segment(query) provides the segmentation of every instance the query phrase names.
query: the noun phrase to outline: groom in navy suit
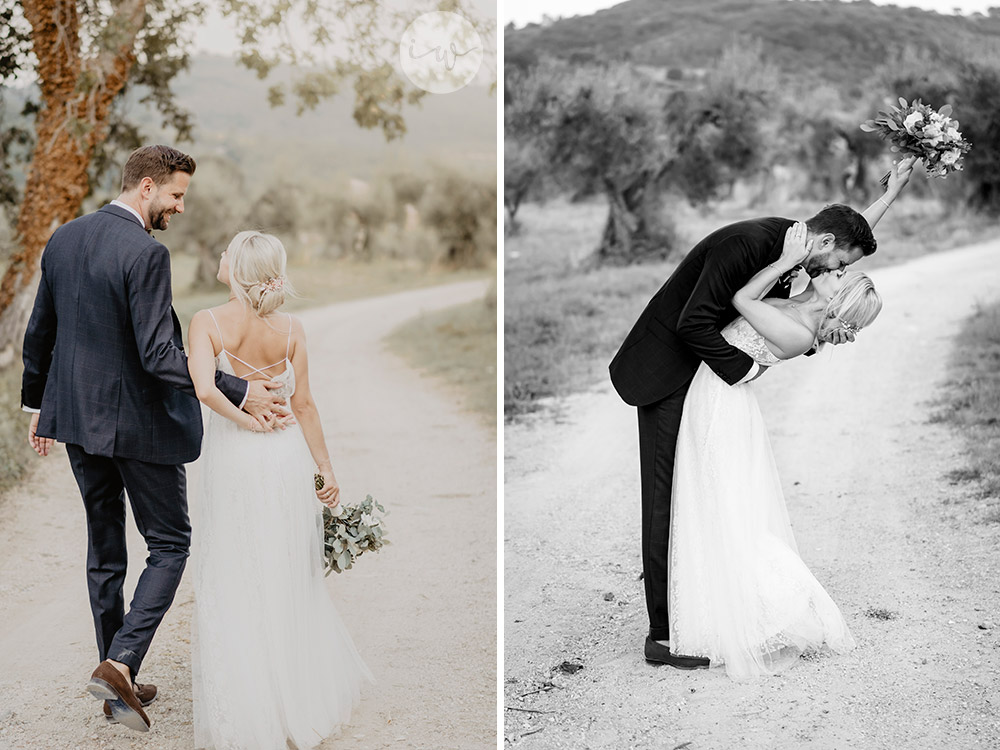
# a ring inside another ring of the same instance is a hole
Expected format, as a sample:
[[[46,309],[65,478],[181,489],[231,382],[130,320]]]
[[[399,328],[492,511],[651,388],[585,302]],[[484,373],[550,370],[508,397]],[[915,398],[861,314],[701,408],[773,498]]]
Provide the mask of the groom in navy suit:
[[[150,235],[151,229],[166,230],[172,215],[184,212],[183,199],[195,169],[195,159],[167,146],[145,146],[132,153],[124,166],[121,195],[109,205],[59,227],[51,237],[41,258],[41,278],[23,344],[22,408],[32,413],[28,439],[39,455],[47,455],[54,440],[64,443],[84,502],[88,528],[88,584],[101,662],[87,687],[92,694],[107,701],[104,713],[141,732],[151,724],[142,707],[155,699],[156,686],[135,684],[135,679],[154,634],[173,599],[188,557],[191,531],[188,518],[184,464],[199,457],[202,434],[201,412],[188,372],[180,325],[172,306],[169,250]],[[231,401],[267,424],[287,413],[268,391],[279,384],[246,381],[216,372],[216,384]],[[124,610],[123,586],[126,574],[125,493],[149,553],[127,615]]]

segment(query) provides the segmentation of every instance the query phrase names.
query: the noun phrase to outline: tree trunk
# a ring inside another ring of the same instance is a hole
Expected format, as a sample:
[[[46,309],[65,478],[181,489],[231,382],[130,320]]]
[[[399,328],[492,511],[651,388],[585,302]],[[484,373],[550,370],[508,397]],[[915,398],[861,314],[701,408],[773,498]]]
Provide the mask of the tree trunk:
[[[43,105],[36,119],[36,144],[17,218],[15,238],[20,248],[12,257],[0,284],[0,361],[11,358],[13,349],[19,346],[35,290],[39,262],[45,243],[58,226],[76,217],[89,189],[87,170],[95,146],[106,139],[110,105],[123,86],[134,61],[134,43],[145,16],[145,0],[122,2],[108,24],[108,42],[113,48],[96,50],[90,58],[80,60],[79,19],[75,0],[23,0],[24,13],[32,28],[32,48],[38,60],[38,73]]]
[[[670,236],[651,227],[647,217],[650,202],[655,201],[655,191],[647,189],[651,179],[644,176],[622,191],[609,181],[605,181],[605,191],[609,201],[609,214],[599,247],[593,257],[593,265],[627,265],[640,262],[666,259],[672,250],[672,242]]]

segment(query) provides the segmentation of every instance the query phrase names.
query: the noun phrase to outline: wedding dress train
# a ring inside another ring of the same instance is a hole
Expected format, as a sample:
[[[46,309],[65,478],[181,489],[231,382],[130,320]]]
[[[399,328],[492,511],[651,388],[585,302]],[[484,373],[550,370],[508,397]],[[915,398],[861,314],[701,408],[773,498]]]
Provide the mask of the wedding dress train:
[[[193,661],[194,730],[196,747],[220,750],[305,750],[316,745],[348,720],[363,681],[371,678],[328,594],[321,564],[321,506],[313,490],[314,467],[300,427],[255,434],[210,411],[206,413],[202,456],[192,468],[193,564],[195,597]],[[295,373],[289,360],[285,372],[271,379],[282,383],[281,394],[288,399],[295,389]],[[224,349],[217,359],[218,369],[235,374]]]
[[[774,672],[792,663],[805,651],[824,649],[843,654],[856,644],[839,609],[799,557],[766,429],[751,383],[730,386],[702,362],[695,375],[685,400],[675,459],[670,542],[669,587],[671,649],[676,653],[710,658],[713,666],[724,665],[730,678],[743,679]],[[741,317],[722,330],[724,338],[765,366],[779,363],[760,335]]]

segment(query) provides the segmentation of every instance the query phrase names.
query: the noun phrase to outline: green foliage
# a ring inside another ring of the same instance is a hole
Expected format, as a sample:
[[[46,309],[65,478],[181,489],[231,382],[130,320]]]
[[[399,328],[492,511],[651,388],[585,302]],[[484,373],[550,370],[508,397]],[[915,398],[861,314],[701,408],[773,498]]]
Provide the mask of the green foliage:
[[[532,141],[509,138],[504,141],[504,203],[507,214],[507,222],[505,222],[505,231],[516,232],[518,228],[516,221],[516,214],[522,202],[526,199],[545,167],[542,154]]]
[[[397,43],[403,29],[419,11],[411,7],[405,14],[374,0],[341,0],[327,5],[311,2],[301,5],[279,0],[226,0],[221,10],[235,20],[240,32],[241,62],[263,78],[293,65],[294,75],[279,78],[260,97],[274,106],[293,100],[299,115],[350,88],[354,93],[353,120],[359,128],[380,130],[386,140],[399,138],[408,130],[403,110],[421,101],[425,92],[407,84],[385,60],[386,50]],[[103,200],[116,195],[121,165],[129,152],[148,140],[152,131],[169,131],[168,139],[176,143],[192,142],[194,121],[190,109],[180,105],[173,86],[179,75],[190,67],[189,33],[205,12],[205,4],[196,0],[183,1],[148,0],[145,21],[135,43],[135,63],[106,123],[75,122],[82,134],[95,127],[107,127],[108,139],[97,144],[89,169],[91,193]],[[0,207],[10,208],[19,204],[23,178],[34,149],[33,118],[38,109],[37,92],[32,90],[16,112],[9,109],[6,91],[0,106]],[[18,0],[0,0],[0,84],[16,79],[32,80],[37,62],[31,53],[31,33]],[[122,20],[113,7],[90,0],[77,0],[82,50],[112,49],[119,41]],[[469,18],[489,47],[495,35],[493,21],[479,17],[466,3],[449,0],[442,5]],[[154,108],[158,122],[137,122],[136,109]],[[87,91],[98,82],[81,75],[77,89]],[[309,40],[297,40],[291,29],[306,28]]]
[[[385,537],[384,521],[380,514],[385,514],[385,508],[368,494],[365,500],[355,505],[343,507],[339,506],[334,512],[324,505],[322,513],[324,536],[323,561],[327,576],[332,572],[340,573],[352,568],[356,559],[366,551],[378,551],[390,541]],[[322,487],[321,480],[316,480],[317,490]]]
[[[693,203],[704,203],[716,197],[723,186],[731,187],[737,179],[754,174],[762,164],[766,151],[764,122],[770,117],[778,98],[778,71],[765,57],[762,42],[752,39],[736,39],[708,72],[703,88],[675,93],[669,105],[671,124],[682,134],[678,139],[678,154],[666,170],[665,182],[688,198]]]
[[[489,48],[495,38],[495,21],[479,17],[467,0],[444,0],[401,11],[379,0],[339,0],[331,3],[307,2],[300,7],[283,0],[225,0],[222,11],[236,22],[241,43],[240,62],[262,78],[268,77],[282,62],[294,65],[299,71],[291,82],[279,82],[270,87],[268,99],[272,106],[283,106],[291,92],[299,113],[314,108],[323,100],[339,93],[350,83],[354,93],[353,117],[359,127],[381,130],[388,141],[405,135],[406,125],[402,113],[404,107],[420,102],[427,93],[409,84],[385,58],[395,49],[405,28],[422,12],[441,10],[462,14],[475,28]]]
[[[421,201],[420,210],[423,221],[437,232],[444,247],[442,261],[451,267],[466,268],[484,268],[496,262],[496,175],[474,178],[450,169],[440,169],[436,174]]]

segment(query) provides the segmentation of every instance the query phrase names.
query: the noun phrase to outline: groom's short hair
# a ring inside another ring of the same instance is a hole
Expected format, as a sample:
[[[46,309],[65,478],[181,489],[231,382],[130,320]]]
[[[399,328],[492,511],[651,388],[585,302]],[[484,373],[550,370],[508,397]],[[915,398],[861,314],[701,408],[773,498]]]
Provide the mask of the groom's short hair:
[[[166,145],[150,145],[141,147],[132,152],[124,165],[122,179],[122,192],[130,190],[138,185],[144,177],[150,177],[156,185],[160,185],[176,172],[183,172],[193,176],[196,166],[194,158]]]
[[[821,234],[830,233],[834,235],[837,247],[859,247],[865,257],[876,252],[877,244],[870,226],[864,216],[848,206],[841,204],[833,204],[825,207],[817,214],[806,222],[808,229],[815,234]]]

